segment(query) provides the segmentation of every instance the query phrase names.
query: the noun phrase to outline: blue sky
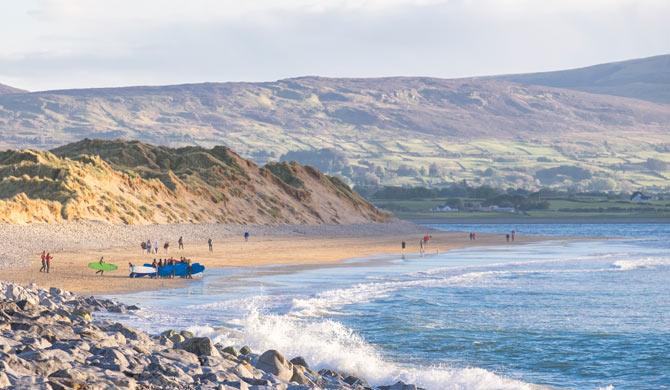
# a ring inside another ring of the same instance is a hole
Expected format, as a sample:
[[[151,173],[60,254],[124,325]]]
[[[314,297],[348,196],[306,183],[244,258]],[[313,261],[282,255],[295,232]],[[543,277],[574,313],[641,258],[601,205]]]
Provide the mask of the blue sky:
[[[0,83],[33,90],[84,87],[169,84],[210,81],[263,81],[306,75],[342,77],[413,76],[457,77],[550,70],[670,53],[670,0],[336,0],[322,1],[288,0],[261,1],[197,0],[26,0],[20,1],[0,0]]]

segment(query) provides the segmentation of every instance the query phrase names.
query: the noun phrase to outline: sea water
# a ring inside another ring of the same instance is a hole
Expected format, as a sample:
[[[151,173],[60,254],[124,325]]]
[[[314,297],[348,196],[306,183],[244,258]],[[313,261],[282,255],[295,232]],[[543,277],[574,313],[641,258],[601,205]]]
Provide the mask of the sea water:
[[[585,389],[670,389],[670,224],[605,224],[567,225],[537,224],[533,225],[432,225],[442,230],[500,233],[501,246],[474,248],[438,253],[430,244],[427,256],[393,256],[349,261],[343,264],[316,267],[279,266],[210,270],[204,278],[184,288],[114,296],[128,303],[138,303],[143,309],[137,314],[119,318],[153,333],[170,328],[186,328],[227,345],[250,345],[253,350],[278,349],[291,357],[301,355],[315,368],[329,367],[363,377],[373,384],[389,384],[401,379],[429,389],[515,389],[543,387]],[[589,238],[577,240],[564,239],[521,245],[506,245],[503,234],[513,230],[522,235]]]

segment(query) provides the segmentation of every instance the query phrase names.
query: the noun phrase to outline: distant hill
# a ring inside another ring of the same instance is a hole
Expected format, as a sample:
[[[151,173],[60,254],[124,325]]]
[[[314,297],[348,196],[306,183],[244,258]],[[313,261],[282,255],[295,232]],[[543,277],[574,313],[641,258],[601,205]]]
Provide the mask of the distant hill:
[[[451,80],[420,77],[398,77],[358,79],[303,77],[269,82],[208,83],[165,86],[147,86],[50,91],[0,95],[0,148],[50,149],[86,138],[138,140],[155,145],[212,147],[223,144],[258,163],[292,159],[316,165],[354,185],[440,186],[446,183],[466,181],[471,184],[534,189],[543,186],[600,190],[643,189],[653,191],[670,187],[670,138],[670,104],[570,89],[526,84],[492,78],[475,78]],[[660,87],[666,79],[661,59],[640,61],[647,66],[626,64],[623,69],[609,74],[615,85],[644,85],[652,91],[656,79]],[[563,175],[560,180],[548,180],[540,173],[560,166],[589,170],[591,177],[578,180]],[[612,69],[620,69],[623,65],[611,64]],[[659,86],[657,96],[664,95]],[[606,80],[604,76],[590,80]]]
[[[25,93],[29,91],[27,91],[9,86],[8,85],[0,84],[0,95],[3,94],[21,93]]]
[[[488,138],[507,139],[562,139],[572,136],[587,138],[596,134],[617,137],[627,134],[663,134],[670,122],[670,107],[642,101],[539,86],[524,86],[504,81],[476,79],[450,80],[423,78],[338,79],[307,77],[266,83],[213,83],[152,87],[133,87],[54,91],[0,95],[0,137],[15,147],[52,147],[90,137],[105,139],[128,138],[163,145],[193,145],[214,146],[222,140],[247,157],[262,149],[282,154],[291,150],[337,145],[348,138],[371,144],[399,139],[418,138],[438,140],[449,138],[460,140]]]
[[[0,152],[0,222],[13,223],[45,222],[52,223],[75,220],[94,220],[131,224],[198,222],[258,223],[355,223],[387,220],[389,216],[377,210],[338,179],[327,176],[312,168],[293,163],[273,163],[261,168],[224,147],[205,148],[191,147],[176,149],[154,146],[138,142],[85,140],[74,144],[66,145],[51,152],[27,150]]]
[[[600,94],[622,96],[662,103],[670,103],[670,55],[662,55],[653,57],[602,64],[576,69],[537,73],[496,76],[495,79],[510,81],[524,84],[539,85],[577,90]]]

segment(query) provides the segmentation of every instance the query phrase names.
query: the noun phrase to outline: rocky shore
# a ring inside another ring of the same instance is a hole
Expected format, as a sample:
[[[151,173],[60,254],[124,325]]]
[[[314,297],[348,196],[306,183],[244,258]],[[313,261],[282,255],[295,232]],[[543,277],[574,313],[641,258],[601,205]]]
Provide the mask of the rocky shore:
[[[119,323],[106,320],[94,320],[95,313],[103,311],[121,313],[139,309],[109,300],[81,296],[55,288],[47,290],[0,281],[0,388],[23,389],[236,389],[262,390],[277,389],[343,389],[414,390],[419,388],[400,382],[386,386],[369,386],[364,379],[329,369],[313,370],[305,360],[299,356],[289,359],[276,350],[260,351],[215,344],[208,338],[195,336],[187,331],[170,330],[158,335],[150,335]]]

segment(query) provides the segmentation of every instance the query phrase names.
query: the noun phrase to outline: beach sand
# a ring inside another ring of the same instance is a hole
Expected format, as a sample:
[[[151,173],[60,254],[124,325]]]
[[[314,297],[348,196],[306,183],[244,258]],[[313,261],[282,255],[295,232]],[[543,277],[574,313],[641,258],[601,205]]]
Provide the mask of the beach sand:
[[[77,240],[77,246],[69,242],[58,244],[59,237],[64,240],[68,238],[67,229],[61,229],[57,237],[51,236],[48,242],[57,247],[68,248],[53,252],[52,271],[48,274],[40,272],[39,248],[23,248],[23,257],[28,257],[29,261],[21,261],[0,270],[0,279],[26,285],[32,283],[44,288],[57,287],[75,292],[87,294],[121,293],[143,290],[179,287],[189,282],[183,279],[129,279],[127,268],[129,262],[138,265],[149,263],[154,259],[185,256],[210,268],[279,264],[304,265],[322,264],[381,255],[401,255],[401,241],[407,241],[406,255],[418,257],[420,239],[427,229],[408,223],[400,222],[389,224],[325,226],[281,226],[250,229],[253,233],[249,241],[245,243],[241,233],[249,227],[236,226],[192,225],[154,225],[139,227],[92,225],[90,237],[106,233],[113,239],[107,240],[107,247],[102,246],[99,240]],[[469,241],[467,233],[450,233],[431,231],[432,238],[426,248],[427,254],[472,246],[508,245],[503,235],[480,234],[476,241]],[[158,254],[149,255],[141,251],[139,244],[143,237],[162,237],[168,233],[172,234],[171,246],[168,255],[161,248]],[[107,273],[103,276],[95,275],[95,271],[87,268],[87,264],[97,260],[104,255],[105,261],[120,266],[117,271]],[[514,245],[543,240],[538,237],[518,237]],[[177,234],[184,235],[185,250],[177,250]],[[76,224],[77,235],[87,237],[86,228]],[[118,237],[134,236],[135,245],[129,245]],[[213,236],[213,252],[209,252],[206,239]],[[14,231],[20,233],[21,229],[15,227]],[[114,246],[117,241],[123,245]]]

